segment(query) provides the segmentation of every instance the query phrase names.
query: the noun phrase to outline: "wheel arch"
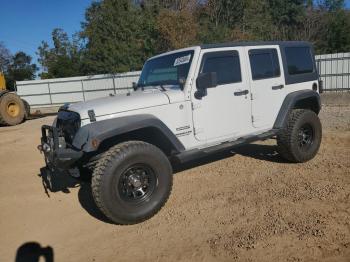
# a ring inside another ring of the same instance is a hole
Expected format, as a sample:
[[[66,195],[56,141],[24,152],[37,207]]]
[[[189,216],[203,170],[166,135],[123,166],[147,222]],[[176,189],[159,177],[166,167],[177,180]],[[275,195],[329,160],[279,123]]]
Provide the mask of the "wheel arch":
[[[302,90],[289,93],[285,98],[283,102],[274,124],[274,129],[280,129],[284,127],[287,121],[289,113],[294,109],[307,109],[311,110],[317,114],[321,111],[321,106],[320,95],[316,92],[312,90]]]
[[[133,116],[129,116],[95,122],[80,128],[73,141],[73,146],[86,152],[102,152],[119,143],[127,141],[136,140],[146,142],[154,145],[161,149],[167,156],[169,156],[174,153],[178,153],[184,150],[184,146],[182,144],[170,129],[159,119],[151,115],[137,115]]]
[[[0,98],[6,94],[10,92],[7,90],[1,90],[0,93]]]

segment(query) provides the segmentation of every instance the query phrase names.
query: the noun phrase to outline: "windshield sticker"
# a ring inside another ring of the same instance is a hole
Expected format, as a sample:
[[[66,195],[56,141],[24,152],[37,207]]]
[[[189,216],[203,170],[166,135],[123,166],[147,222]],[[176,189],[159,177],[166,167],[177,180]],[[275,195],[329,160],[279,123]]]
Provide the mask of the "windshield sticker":
[[[174,66],[178,66],[180,65],[189,63],[191,58],[191,54],[189,54],[189,55],[181,57],[175,59]]]

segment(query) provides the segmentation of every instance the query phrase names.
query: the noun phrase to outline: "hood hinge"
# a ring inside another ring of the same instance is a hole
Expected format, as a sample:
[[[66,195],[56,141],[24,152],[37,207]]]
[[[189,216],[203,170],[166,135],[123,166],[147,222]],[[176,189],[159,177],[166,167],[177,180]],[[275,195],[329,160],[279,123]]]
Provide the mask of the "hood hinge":
[[[88,110],[88,114],[90,121],[91,122],[95,122],[96,120],[96,118],[94,110]]]

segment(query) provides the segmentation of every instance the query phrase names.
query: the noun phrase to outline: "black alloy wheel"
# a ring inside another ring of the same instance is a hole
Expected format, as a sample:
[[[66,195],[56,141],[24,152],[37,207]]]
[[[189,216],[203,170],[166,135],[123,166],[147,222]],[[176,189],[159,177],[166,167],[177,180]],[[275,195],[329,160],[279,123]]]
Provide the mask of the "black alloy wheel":
[[[158,179],[155,173],[152,168],[145,164],[134,164],[125,170],[122,174],[119,180],[118,187],[118,191],[121,197],[124,201],[133,203],[138,204],[148,200],[156,187]]]
[[[314,135],[314,131],[311,125],[306,123],[300,128],[298,136],[299,147],[303,150],[308,150],[313,143]]]

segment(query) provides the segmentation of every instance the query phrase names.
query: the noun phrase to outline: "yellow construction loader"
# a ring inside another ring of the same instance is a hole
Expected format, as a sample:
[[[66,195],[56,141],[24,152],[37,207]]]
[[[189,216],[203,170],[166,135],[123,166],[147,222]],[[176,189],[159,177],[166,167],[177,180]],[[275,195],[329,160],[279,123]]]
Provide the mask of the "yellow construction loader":
[[[23,122],[27,118],[29,114],[29,107],[28,103],[20,98],[16,93],[6,90],[6,84],[4,75],[0,70],[0,125],[10,125],[10,126],[19,124]]]

